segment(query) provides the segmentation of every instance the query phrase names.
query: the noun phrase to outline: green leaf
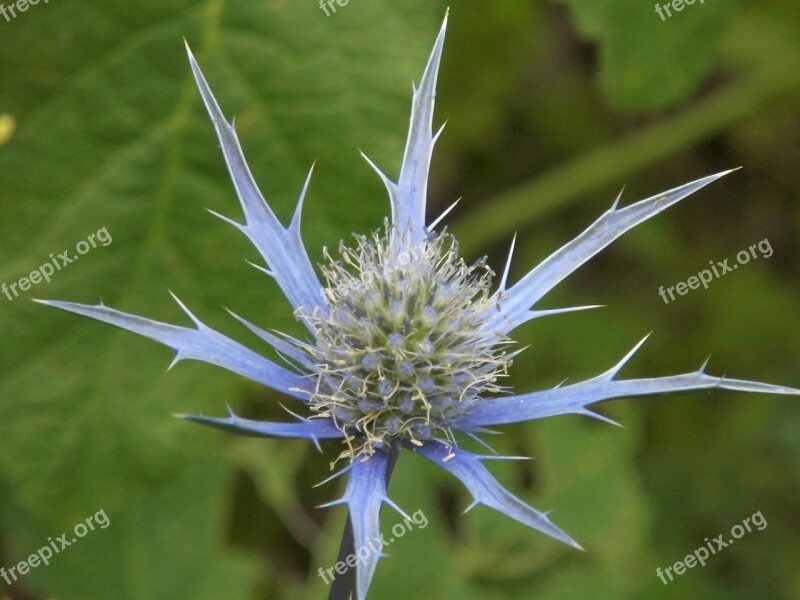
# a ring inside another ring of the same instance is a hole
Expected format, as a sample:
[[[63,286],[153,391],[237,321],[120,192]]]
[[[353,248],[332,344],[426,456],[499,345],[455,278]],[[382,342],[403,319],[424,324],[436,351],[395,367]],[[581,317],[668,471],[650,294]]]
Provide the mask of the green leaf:
[[[233,600],[248,599],[251,582],[256,572],[255,560],[225,548],[225,522],[227,469],[222,456],[211,457],[206,454],[176,476],[169,486],[130,498],[125,507],[108,510],[101,504],[90,505],[78,519],[63,527],[52,521],[33,518],[22,509],[10,510],[7,505],[5,517],[25,520],[27,528],[11,538],[9,548],[13,564],[26,559],[65,532],[70,546],[54,554],[47,565],[39,564],[10,588],[14,592],[19,586],[50,593],[66,600],[94,598],[106,600],[164,600],[178,598],[211,600],[223,597]],[[85,537],[75,537],[75,529],[92,516],[93,530],[82,529]]]
[[[579,29],[589,39],[598,43],[601,67],[600,80],[605,94],[611,104],[632,112],[652,112],[675,105],[691,95],[709,74],[713,65],[720,40],[737,8],[738,2],[706,2],[695,0],[690,4],[686,0],[664,1],[650,3],[637,0],[610,0],[603,2],[588,0],[562,0],[571,8]],[[654,9],[661,6],[662,18]]]

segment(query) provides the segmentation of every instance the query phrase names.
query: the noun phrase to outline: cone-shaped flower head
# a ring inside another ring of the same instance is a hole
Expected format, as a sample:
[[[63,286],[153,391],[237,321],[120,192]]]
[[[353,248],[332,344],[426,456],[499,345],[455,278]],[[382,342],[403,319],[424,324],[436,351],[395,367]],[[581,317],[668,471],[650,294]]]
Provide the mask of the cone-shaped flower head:
[[[510,340],[494,327],[488,327],[497,311],[497,299],[490,294],[492,273],[483,260],[469,266],[459,257],[456,239],[445,233],[435,234],[413,245],[402,230],[387,225],[384,232],[358,238],[356,248],[341,246],[339,261],[325,254],[330,263],[323,267],[329,311],[307,316],[317,342],[304,348],[317,368],[317,381],[310,399],[310,408],[320,416],[330,417],[344,433],[354,432],[359,445],[345,452],[352,457],[374,454],[374,450],[403,439],[417,445],[433,437],[453,438],[451,429],[484,396],[501,392],[497,378],[506,375],[509,359],[505,349]]]

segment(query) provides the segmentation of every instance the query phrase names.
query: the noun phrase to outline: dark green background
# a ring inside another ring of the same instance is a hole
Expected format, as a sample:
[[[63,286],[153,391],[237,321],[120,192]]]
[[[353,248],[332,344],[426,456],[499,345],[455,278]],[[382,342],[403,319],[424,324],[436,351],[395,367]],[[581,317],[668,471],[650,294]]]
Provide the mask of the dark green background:
[[[242,236],[203,209],[241,217],[210,125],[192,83],[181,40],[188,39],[227,115],[233,115],[256,178],[280,216],[288,219],[308,168],[318,161],[303,222],[312,260],[321,260],[321,247],[379,227],[389,208],[384,189],[356,151],[362,149],[393,178],[398,173],[414,80],[418,80],[447,5],[437,0],[353,0],[327,18],[314,1],[281,0],[100,2],[50,0],[0,26],[0,284],[13,282],[104,226],[114,243],[96,249],[12,303],[0,295],[0,566],[10,567],[101,508],[112,521],[4,592],[12,599],[320,599],[328,592],[315,572],[334,563],[344,511],[313,508],[338,496],[341,481],[316,489],[338,449],[331,443],[320,456],[309,443],[238,439],[172,419],[172,413],[224,414],[225,402],[251,418],[283,418],[278,396],[211,366],[190,362],[165,373],[172,352],[147,340],[31,303],[32,296],[97,303],[176,323],[189,324],[167,293],[170,288],[204,321],[258,350],[258,341],[229,317],[224,306],[262,326],[301,333],[276,285],[243,261],[258,257]],[[494,3],[453,0],[435,120],[448,123],[433,164],[429,216],[464,196],[450,221],[468,259],[488,253],[499,270],[513,232],[520,232],[512,277],[518,277],[602,214],[624,184],[627,203],[728,167],[745,167],[628,234],[547,297],[541,308],[603,303],[607,308],[538,320],[517,332],[528,349],[515,363],[513,382],[523,392],[592,376],[611,366],[650,330],[655,332],[621,376],[654,376],[694,370],[711,353],[710,372],[800,387],[798,368],[800,97],[800,9],[795,1],[697,2],[662,23],[651,3],[634,0],[503,1]],[[409,512],[423,509],[431,524],[398,540],[379,566],[370,598],[503,599],[800,598],[800,411],[797,398],[718,393],[615,402],[600,409],[626,429],[571,416],[506,428],[497,449],[536,458],[532,462],[489,465],[501,481],[580,541],[588,552],[578,553],[483,508],[461,517],[469,496],[447,475],[413,456],[401,456],[389,493]],[[775,252],[665,306],[656,292],[670,286],[766,237]],[[768,523],[665,587],[654,571],[670,565],[759,510]],[[400,520],[387,510],[385,529]]]

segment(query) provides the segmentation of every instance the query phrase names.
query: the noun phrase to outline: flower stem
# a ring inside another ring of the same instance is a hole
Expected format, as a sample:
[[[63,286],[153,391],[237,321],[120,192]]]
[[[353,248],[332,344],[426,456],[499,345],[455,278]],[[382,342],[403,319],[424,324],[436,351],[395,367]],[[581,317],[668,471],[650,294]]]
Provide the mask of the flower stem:
[[[344,575],[333,580],[328,600],[351,600],[355,582],[356,570],[351,568],[346,571]],[[351,555],[355,554],[354,539],[350,515],[348,514],[338,555],[337,562],[343,562]],[[390,452],[386,471],[385,480],[387,488],[400,450],[400,445],[392,445]]]

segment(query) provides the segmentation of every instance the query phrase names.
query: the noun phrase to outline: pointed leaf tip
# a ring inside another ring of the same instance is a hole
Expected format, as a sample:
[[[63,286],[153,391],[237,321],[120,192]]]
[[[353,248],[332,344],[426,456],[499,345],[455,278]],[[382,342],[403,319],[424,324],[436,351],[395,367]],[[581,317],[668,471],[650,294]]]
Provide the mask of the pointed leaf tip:
[[[469,510],[480,504],[493,509],[504,515],[570,546],[579,547],[573,539],[550,521],[546,513],[542,513],[529,506],[504,488],[491,474],[482,463],[483,457],[461,449],[456,450],[438,441],[429,441],[420,447],[407,445],[412,451],[424,457],[460,480],[473,496],[474,502],[467,508]],[[445,462],[444,457],[451,457]]]
[[[644,397],[653,395],[716,389],[742,392],[790,395],[800,395],[800,390],[765,383],[712,376],[701,370],[678,375],[640,379],[617,380],[613,377],[645,340],[641,340],[619,363],[603,374],[581,382],[548,390],[507,397],[485,400],[478,404],[473,412],[463,418],[458,425],[461,430],[474,432],[476,427],[487,427],[533,420],[567,414],[578,414],[588,416],[618,425],[605,417],[586,408],[591,405],[609,400],[628,397]]]
[[[604,213],[582,233],[544,260],[508,290],[506,299],[497,320],[502,332],[507,333],[529,320],[529,310],[554,287],[623,234],[720,178],[732,172],[728,170],[699,179],[639,201],[623,208],[618,207],[619,197],[612,208]]]
[[[421,241],[427,234],[425,223],[428,179],[435,138],[433,134],[433,118],[438,74],[446,31],[447,17],[445,17],[422,76],[419,87],[414,87],[410,124],[399,177],[396,186],[388,186],[391,204],[393,223],[404,231],[412,244]]]
[[[196,360],[218,366],[275,390],[302,400],[306,399],[311,388],[310,382],[205,325],[190,313],[176,298],[180,306],[190,317],[198,328],[193,328],[171,325],[115,310],[102,305],[95,306],[61,301],[46,301],[47,305],[105,323],[153,340],[173,349],[177,353],[169,368],[182,360]]]
[[[240,225],[224,217],[246,235],[262,255],[279,286],[295,310],[305,307],[309,311],[315,308],[325,311],[328,305],[320,291],[322,287],[304,246],[299,231],[300,221],[298,209],[288,228],[284,227],[277,218],[256,184],[245,157],[233,125],[228,123],[199,66],[189,50],[190,68],[204,105],[214,127],[226,165],[245,217],[245,225]],[[306,319],[300,319],[307,328],[312,328]],[[304,185],[304,195],[311,174]]]
[[[618,373],[629,361],[647,340],[651,336],[653,332],[651,331],[642,338],[619,362],[613,367],[600,376],[608,380],[613,380]]]
[[[348,505],[355,549],[369,547],[370,541],[380,538],[380,509],[387,499],[386,480],[390,462],[389,456],[382,452],[377,452],[365,461],[358,460],[352,463],[346,490],[342,500]],[[383,555],[379,552],[371,551],[364,561],[359,561],[356,566],[355,599],[365,600],[379,560]]]
[[[343,437],[343,433],[335,427],[331,421],[322,419],[291,423],[258,421],[240,418],[228,406],[229,416],[224,418],[214,418],[201,415],[180,415],[181,419],[219,429],[234,434],[250,437],[259,437],[305,439],[310,440],[316,444],[318,439],[337,439]]]

